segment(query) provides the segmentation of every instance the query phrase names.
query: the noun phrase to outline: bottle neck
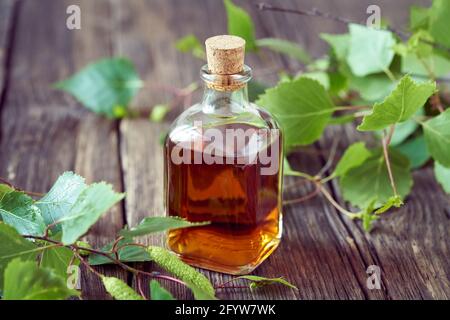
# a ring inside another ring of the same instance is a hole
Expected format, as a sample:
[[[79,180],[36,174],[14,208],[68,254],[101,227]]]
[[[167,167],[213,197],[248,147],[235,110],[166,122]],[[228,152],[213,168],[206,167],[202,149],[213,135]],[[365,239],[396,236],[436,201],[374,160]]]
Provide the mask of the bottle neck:
[[[221,116],[228,117],[233,116],[239,113],[245,112],[249,105],[247,83],[251,78],[251,70],[249,67],[245,66],[243,71],[239,74],[227,75],[217,75],[209,73],[207,66],[204,66],[201,71],[201,77],[205,83],[205,89],[202,101],[203,112],[210,114],[212,113]]]

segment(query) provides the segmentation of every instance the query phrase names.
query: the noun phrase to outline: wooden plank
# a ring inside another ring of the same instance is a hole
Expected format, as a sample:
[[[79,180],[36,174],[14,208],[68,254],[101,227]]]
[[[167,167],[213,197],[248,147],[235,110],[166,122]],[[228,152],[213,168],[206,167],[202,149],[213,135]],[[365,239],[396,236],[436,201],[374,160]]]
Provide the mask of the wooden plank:
[[[17,1],[13,0],[5,0],[0,3],[0,110],[4,94],[4,90],[9,64],[10,53],[9,50],[13,42],[14,20],[14,14],[17,8]]]
[[[366,274],[365,264],[344,225],[337,219],[335,210],[318,198],[300,206],[289,206],[285,208],[285,235],[279,249],[264,263],[257,269],[256,274],[267,276],[285,276],[302,289],[297,292],[281,287],[273,287],[254,292],[233,289],[219,292],[219,297],[227,299],[250,299],[254,298],[273,299],[312,299],[317,298],[340,299],[361,299],[366,297],[364,286]],[[177,2],[177,11],[172,10],[174,2],[169,2],[165,5],[155,1],[151,2],[133,1],[130,6],[119,5],[122,17],[118,21],[125,21],[127,26],[118,27],[119,39],[126,39],[126,45],[120,45],[119,53],[130,57],[137,62],[141,74],[152,83],[171,83],[182,87],[197,78],[199,64],[190,58],[176,54],[173,45],[175,39],[187,33],[193,32],[203,39],[210,35],[225,32],[225,16],[216,12],[223,12],[220,1],[208,2],[206,8],[191,2],[184,8],[184,2]],[[125,186],[128,194],[126,205],[128,221],[134,224],[147,215],[159,215],[162,210],[162,167],[156,170],[153,164],[162,164],[162,151],[157,142],[162,127],[151,124],[143,120],[126,120],[121,123],[122,154],[124,169]],[[302,152],[298,157],[302,169],[315,171],[319,170],[317,154],[312,156]],[[151,95],[151,100],[140,99],[139,103],[147,105],[165,101],[166,94]],[[229,276],[205,271],[215,284],[229,280]],[[165,283],[180,298],[192,297],[186,291]],[[298,189],[296,194],[287,193],[287,197],[310,192],[310,185]],[[146,243],[163,244],[162,238],[146,238]],[[264,66],[257,59],[250,57],[250,64],[256,68]],[[150,39],[141,33],[141,29],[154,31],[155,36]],[[148,61],[143,61],[142,52],[149,53]],[[187,79],[184,83],[179,79],[180,75]],[[168,69],[160,69],[160,65],[166,65]],[[207,31],[203,26],[206,22],[209,27]],[[149,208],[157,211],[149,212]],[[210,17],[207,23],[205,17]],[[181,17],[179,11],[184,13]]]
[[[365,233],[358,222],[352,221],[344,217],[340,218],[350,231],[354,238],[357,246],[366,250],[374,264],[380,267],[382,271],[382,279],[388,298],[393,299],[448,299],[450,295],[450,284],[448,276],[450,272],[450,267],[448,259],[450,252],[450,247],[447,239],[450,226],[449,212],[450,208],[449,198],[439,186],[435,180],[432,168],[428,167],[413,172],[414,186],[412,191],[406,200],[406,205],[385,215],[380,221],[376,222],[374,230],[369,234]],[[328,142],[331,137],[341,136],[340,153],[352,142],[368,140],[367,135],[360,135],[352,124],[341,127],[333,127],[328,129],[321,143],[324,147],[330,146]],[[339,185],[332,183],[335,194],[340,197]],[[346,205],[341,199],[340,204]]]
[[[117,190],[121,190],[117,127],[116,124],[92,115],[70,97],[51,88],[52,83],[65,78],[85,65],[92,60],[109,55],[111,46],[110,37],[112,32],[110,23],[103,19],[98,19],[98,14],[107,12],[109,4],[105,1],[31,1],[23,1],[20,7],[16,38],[13,45],[9,88],[6,97],[1,125],[0,164],[0,175],[6,177],[19,187],[38,192],[46,192],[61,173],[67,170],[74,170],[87,178],[88,182],[104,180],[113,184]],[[110,212],[108,217],[100,221],[87,238],[93,246],[99,246],[110,240],[112,235],[123,226],[122,210],[120,204]],[[106,298],[103,287],[95,276],[83,272],[82,283],[85,294],[84,298]],[[82,30],[69,31],[66,27],[66,7],[71,4],[79,4],[82,9]],[[126,280],[128,275],[120,270],[109,268],[98,268],[107,274],[117,276]]]
[[[450,286],[448,277],[450,273],[448,259],[449,254],[448,233],[450,224],[448,216],[449,206],[448,198],[436,183],[431,168],[426,168],[414,173],[415,186],[405,207],[389,215],[378,224],[378,228],[370,234],[365,234],[358,224],[336,213],[338,218],[346,227],[354,245],[362,255],[366,265],[376,264],[382,268],[382,276],[384,297],[390,299],[448,299],[450,292]],[[350,142],[362,140],[374,142],[370,135],[362,133],[357,133],[353,124],[342,127],[334,127],[327,130],[325,136],[321,141],[320,145],[323,150],[329,150],[334,137],[340,137],[340,154]],[[305,9],[315,6],[322,10],[341,16],[359,20],[364,17],[364,9],[369,4],[359,1],[351,11],[341,2],[333,6],[329,3],[322,7],[322,3],[302,1],[301,6],[294,2],[292,7],[296,6]],[[407,17],[403,8],[411,6],[411,1],[401,1],[394,6],[386,3],[380,3],[383,15],[399,26],[407,25]],[[329,29],[341,30],[344,26],[316,18],[296,17],[296,21],[290,20],[284,16],[282,20],[291,23],[289,30],[306,30],[305,19],[314,24],[319,20],[325,24],[310,27],[310,29],[322,32]],[[306,40],[301,32],[294,32],[298,41],[302,43],[307,43],[308,48],[315,46]],[[334,183],[331,187],[339,198],[338,186]],[[369,298],[375,298],[375,290],[367,292]]]

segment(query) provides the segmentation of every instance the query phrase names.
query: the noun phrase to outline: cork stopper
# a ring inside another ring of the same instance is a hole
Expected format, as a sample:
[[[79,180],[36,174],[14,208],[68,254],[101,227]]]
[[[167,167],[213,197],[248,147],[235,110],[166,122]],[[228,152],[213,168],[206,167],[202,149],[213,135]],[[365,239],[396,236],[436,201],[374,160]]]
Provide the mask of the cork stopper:
[[[208,67],[211,74],[224,75],[230,75],[239,73],[243,71],[245,51],[245,40],[239,37],[230,35],[221,35],[209,38],[205,41]]]

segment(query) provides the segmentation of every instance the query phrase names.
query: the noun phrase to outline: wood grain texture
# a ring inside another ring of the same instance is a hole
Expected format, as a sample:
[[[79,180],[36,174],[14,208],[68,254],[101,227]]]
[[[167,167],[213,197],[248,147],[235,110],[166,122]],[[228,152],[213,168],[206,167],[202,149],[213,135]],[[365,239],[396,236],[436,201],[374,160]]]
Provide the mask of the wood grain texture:
[[[355,239],[355,243],[373,263],[381,268],[384,291],[389,299],[448,299],[450,293],[449,270],[448,258],[450,252],[448,238],[450,227],[450,199],[442,190],[435,180],[432,168],[428,165],[424,168],[415,171],[413,175],[414,181],[414,186],[411,194],[407,197],[405,206],[397,210],[392,210],[375,223],[374,230],[369,234],[365,233],[358,222],[353,221],[341,216],[340,218],[347,227]],[[379,143],[367,133],[363,134],[356,130],[356,125],[350,124],[343,127],[332,127],[328,128],[320,144],[325,149],[329,148],[332,137],[340,137],[338,155],[343,152],[348,145],[354,142],[364,140],[369,146]],[[339,185],[333,181],[331,186],[337,198],[341,199]],[[341,204],[345,206],[344,202],[340,200]]]
[[[44,193],[64,170],[73,170],[87,178],[88,182],[104,180],[113,184],[116,190],[126,192],[126,199],[93,227],[86,238],[95,248],[109,242],[124,224],[134,226],[147,216],[163,215],[163,152],[159,139],[168,129],[169,123],[154,124],[145,119],[106,120],[90,113],[68,95],[51,89],[51,83],[65,78],[91,61],[107,56],[125,56],[133,61],[146,85],[133,102],[133,108],[146,108],[172,100],[174,88],[182,88],[199,79],[198,72],[204,62],[176,51],[173,45],[178,38],[191,33],[203,40],[213,35],[226,33],[226,19],[221,0],[112,0],[80,1],[24,0],[17,7],[14,0],[2,0],[0,6],[0,88],[5,87],[0,107],[0,176],[8,178],[19,187]],[[306,202],[284,206],[284,235],[280,246],[253,274],[270,277],[282,276],[299,287],[298,291],[280,286],[272,286],[254,291],[246,289],[221,289],[216,294],[223,299],[450,299],[449,277],[450,273],[448,233],[450,225],[450,201],[435,183],[431,167],[414,173],[415,187],[405,207],[387,215],[371,234],[366,234],[358,223],[343,217],[320,195]],[[255,21],[257,38],[276,37],[297,41],[316,57],[326,53],[327,46],[317,35],[322,32],[336,33],[345,31],[345,25],[323,19],[260,11],[249,1],[235,0],[237,4],[247,9]],[[369,4],[380,4],[383,17],[395,22],[397,27],[406,25],[408,12],[404,9],[412,3],[428,3],[424,1],[365,1],[286,0],[278,3],[284,7],[307,9],[315,8],[359,21],[366,18],[365,10]],[[325,163],[333,138],[339,137],[338,153],[342,153],[346,146],[358,138],[374,143],[369,135],[356,133],[353,125],[329,128],[319,143],[302,149],[290,156],[291,166],[315,175]],[[278,80],[277,71],[286,68],[294,72],[303,68],[300,63],[264,50],[261,56],[249,54],[245,62],[254,68],[256,79],[272,85]],[[85,299],[109,299],[97,277],[83,271],[82,287]],[[70,31],[65,28],[65,10],[68,4],[79,4],[82,11],[82,30]],[[314,187],[295,178],[287,178],[285,199],[298,198],[313,191]],[[119,277],[136,287],[137,280],[148,293],[148,278],[137,279],[118,268],[109,266],[98,268],[102,273]],[[368,290],[366,268],[376,264],[382,268],[382,290]],[[161,281],[178,299],[192,299],[192,294],[184,287]],[[202,270],[215,285],[230,280],[230,276]],[[165,245],[163,234],[139,238],[143,244]],[[343,206],[337,184],[331,183],[326,185]],[[147,271],[160,270],[152,263],[135,265]],[[181,102],[170,115],[178,114],[185,106]],[[5,47],[10,54],[5,56]]]
[[[0,156],[0,175],[7,178],[19,187],[38,192],[46,192],[61,173],[68,170],[73,170],[87,178],[88,182],[104,180],[113,184],[118,191],[122,190],[118,150],[117,127],[114,123],[98,118],[88,112],[79,104],[67,95],[52,89],[52,83],[65,78],[91,61],[110,54],[111,45],[110,41],[111,29],[106,20],[97,19],[98,12],[104,13],[109,4],[105,1],[87,1],[77,2],[83,9],[83,30],[71,31],[66,28],[66,7],[74,1],[58,1],[46,0],[37,2],[28,0],[21,3],[16,23],[16,30],[12,47],[12,56],[8,90],[2,110]],[[92,233],[87,238],[93,246],[101,245],[123,226],[121,206],[117,206],[92,229]],[[107,298],[103,287],[94,275],[83,273],[82,286],[85,290],[85,298]],[[126,273],[118,269],[102,268],[105,273],[127,279]]]

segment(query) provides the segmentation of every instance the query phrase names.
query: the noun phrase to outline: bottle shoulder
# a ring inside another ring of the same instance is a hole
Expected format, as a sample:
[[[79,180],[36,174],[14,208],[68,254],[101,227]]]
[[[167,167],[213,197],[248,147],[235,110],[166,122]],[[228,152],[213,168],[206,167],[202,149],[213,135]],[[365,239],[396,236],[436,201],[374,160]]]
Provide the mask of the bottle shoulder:
[[[173,122],[170,127],[169,132],[181,127],[182,128],[197,127],[209,128],[220,127],[222,128],[233,127],[240,124],[246,126],[264,129],[278,129],[280,128],[274,117],[267,111],[253,103],[249,103],[242,111],[235,113],[231,116],[224,116],[220,114],[206,112],[201,102],[190,107],[181,113]]]

